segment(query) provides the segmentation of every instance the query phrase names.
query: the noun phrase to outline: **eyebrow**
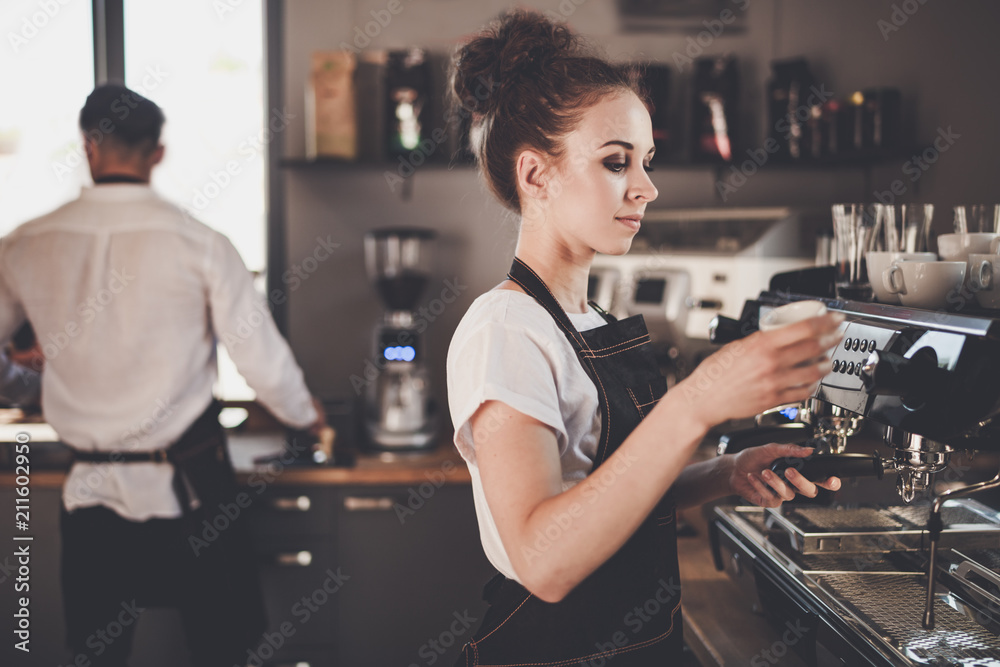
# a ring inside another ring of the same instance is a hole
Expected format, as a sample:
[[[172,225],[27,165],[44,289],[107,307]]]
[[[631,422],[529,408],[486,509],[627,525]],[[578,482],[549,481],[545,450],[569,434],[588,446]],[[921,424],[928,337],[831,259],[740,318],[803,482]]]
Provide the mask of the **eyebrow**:
[[[618,145],[623,147],[629,150],[634,150],[634,145],[628,142],[621,140],[610,140],[598,148],[603,148],[610,145]],[[651,153],[655,152],[655,145],[647,153],[647,155]]]

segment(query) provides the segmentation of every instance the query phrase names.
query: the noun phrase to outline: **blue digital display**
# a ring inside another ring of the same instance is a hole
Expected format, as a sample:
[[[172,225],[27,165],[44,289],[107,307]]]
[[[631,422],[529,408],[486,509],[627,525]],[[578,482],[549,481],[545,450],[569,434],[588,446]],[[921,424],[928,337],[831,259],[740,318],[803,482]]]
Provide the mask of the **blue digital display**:
[[[408,345],[406,346],[396,346],[386,347],[383,352],[385,360],[392,361],[400,361],[409,362],[413,361],[416,355],[415,347]]]
[[[796,418],[799,410],[797,407],[790,406],[780,411],[780,413],[789,420],[793,422]]]

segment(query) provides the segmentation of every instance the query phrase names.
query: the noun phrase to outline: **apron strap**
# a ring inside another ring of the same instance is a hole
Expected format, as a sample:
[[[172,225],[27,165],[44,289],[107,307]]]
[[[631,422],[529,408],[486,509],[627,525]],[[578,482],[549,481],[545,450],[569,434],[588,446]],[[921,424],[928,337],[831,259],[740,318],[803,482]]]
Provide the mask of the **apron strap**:
[[[555,321],[560,327],[577,353],[590,349],[583,337],[571,322],[563,309],[540,277],[525,263],[516,256],[507,277],[518,285],[548,311]]]

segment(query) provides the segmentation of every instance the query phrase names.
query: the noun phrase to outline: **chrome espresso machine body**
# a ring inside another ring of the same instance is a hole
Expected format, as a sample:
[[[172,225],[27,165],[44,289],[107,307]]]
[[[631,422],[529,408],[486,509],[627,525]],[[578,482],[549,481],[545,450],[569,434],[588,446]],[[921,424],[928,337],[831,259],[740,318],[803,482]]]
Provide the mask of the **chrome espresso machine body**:
[[[1000,486],[1000,474],[985,482],[935,485],[935,479],[962,450],[980,451],[978,458],[992,461],[1000,446],[1000,320],[969,306],[947,313],[822,297],[829,310],[844,313],[844,339],[832,356],[833,367],[806,403],[780,407],[757,417],[758,428],[723,435],[719,453],[771,441],[808,443],[818,448],[811,458],[777,463],[775,471],[792,464],[812,480],[829,476],[895,478],[899,501],[867,505],[851,501],[849,483],[827,504],[795,502],[773,509],[719,505],[712,510],[711,534],[716,563],[743,587],[752,604],[779,629],[795,623],[806,629],[792,648],[810,665],[1000,665],[1000,513],[966,495]],[[747,303],[739,320],[720,319],[713,325],[713,339],[721,344],[756,332],[759,318],[784,303],[818,297],[787,291],[780,275],[767,291]],[[863,430],[878,433],[879,446],[874,453],[851,452],[853,439]]]

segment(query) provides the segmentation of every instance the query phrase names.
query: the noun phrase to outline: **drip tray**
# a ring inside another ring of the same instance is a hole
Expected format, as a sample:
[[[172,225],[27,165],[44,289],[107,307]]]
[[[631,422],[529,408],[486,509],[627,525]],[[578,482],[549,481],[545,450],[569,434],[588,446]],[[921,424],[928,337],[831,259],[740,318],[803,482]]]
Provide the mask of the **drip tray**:
[[[910,664],[929,665],[961,665],[965,667],[1000,667],[1000,638],[975,621],[975,612],[946,596],[938,596],[935,600],[935,630],[922,630],[926,580],[922,575],[887,576],[875,573],[831,573],[812,577],[848,614],[874,631]]]
[[[785,505],[765,510],[764,523],[768,530],[780,530],[788,534],[792,548],[800,554],[865,553],[916,550],[927,546],[926,522],[930,512],[930,503],[908,506],[870,507],[845,508]],[[945,527],[940,540],[940,547],[961,547],[965,549],[1000,549],[1000,515],[984,505],[968,499],[947,501],[942,508],[942,517]]]

